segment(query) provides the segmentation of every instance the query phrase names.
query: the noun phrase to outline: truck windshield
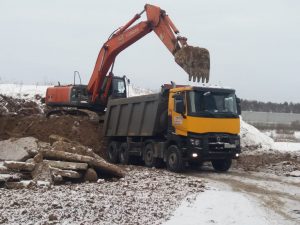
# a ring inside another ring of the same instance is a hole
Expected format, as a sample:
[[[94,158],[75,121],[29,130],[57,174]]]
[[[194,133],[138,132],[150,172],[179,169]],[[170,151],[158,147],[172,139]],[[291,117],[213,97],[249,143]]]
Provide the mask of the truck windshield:
[[[236,101],[236,97],[233,92],[201,91],[189,91],[189,114],[195,116],[220,117],[238,117]]]

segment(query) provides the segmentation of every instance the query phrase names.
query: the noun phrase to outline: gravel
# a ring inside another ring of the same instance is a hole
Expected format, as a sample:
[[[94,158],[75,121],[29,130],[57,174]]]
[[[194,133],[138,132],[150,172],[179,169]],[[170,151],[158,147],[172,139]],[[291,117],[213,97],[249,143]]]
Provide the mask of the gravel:
[[[183,174],[177,174],[162,170],[133,166],[125,166],[127,173],[126,177],[119,180],[112,180],[108,181],[100,180],[96,183],[69,184],[47,188],[40,188],[13,190],[0,189],[0,224],[106,224],[161,224],[169,218],[174,210],[178,207],[182,200],[187,198],[192,200],[200,192],[204,191],[204,185],[200,178],[186,176]]]

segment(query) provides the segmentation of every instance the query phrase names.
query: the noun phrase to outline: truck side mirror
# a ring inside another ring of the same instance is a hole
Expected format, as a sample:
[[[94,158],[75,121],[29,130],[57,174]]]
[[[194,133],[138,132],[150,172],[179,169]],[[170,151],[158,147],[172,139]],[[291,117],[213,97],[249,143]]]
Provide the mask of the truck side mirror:
[[[184,100],[182,95],[177,95],[174,97],[175,105],[175,112],[179,113],[180,114],[184,114],[185,111]]]
[[[240,98],[236,98],[237,107],[237,111],[238,115],[241,115],[241,103],[240,105],[241,101]]]

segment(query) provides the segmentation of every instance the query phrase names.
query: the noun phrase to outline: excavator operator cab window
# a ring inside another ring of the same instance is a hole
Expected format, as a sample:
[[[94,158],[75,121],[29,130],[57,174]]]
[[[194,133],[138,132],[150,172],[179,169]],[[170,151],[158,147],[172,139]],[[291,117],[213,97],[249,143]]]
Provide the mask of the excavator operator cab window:
[[[114,98],[125,98],[127,97],[126,92],[126,87],[125,80],[123,78],[115,77],[114,77],[112,81],[112,93],[111,97]]]

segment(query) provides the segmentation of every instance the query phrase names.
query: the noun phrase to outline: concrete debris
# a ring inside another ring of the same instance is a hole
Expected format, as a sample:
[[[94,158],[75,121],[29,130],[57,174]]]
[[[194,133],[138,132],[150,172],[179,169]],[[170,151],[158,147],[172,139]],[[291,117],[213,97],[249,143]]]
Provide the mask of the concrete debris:
[[[71,162],[61,161],[45,160],[43,161],[45,162],[52,167],[65,170],[87,170],[88,168],[88,164],[86,163]]]
[[[38,147],[37,144],[37,139],[32,137],[24,137],[26,138],[21,138],[17,139],[13,138],[7,140],[1,141],[0,148],[0,160],[24,161],[34,155],[34,152],[37,152]]]
[[[96,154],[89,148],[69,139],[55,135],[51,135],[52,145],[40,144],[34,139],[26,138],[27,142],[15,140],[14,141],[18,143],[26,143],[30,146],[22,145],[23,149],[32,149],[32,142],[27,140],[34,140],[35,146],[37,150],[35,154],[31,154],[33,158],[26,159],[26,162],[12,161],[5,161],[0,163],[0,187],[13,188],[20,189],[18,188],[40,187],[51,187],[52,184],[59,184],[65,182],[81,182],[85,181],[92,182],[97,182],[98,178],[124,177],[125,174],[121,168],[115,165],[108,163],[102,158]],[[17,176],[15,172],[20,172]]]
[[[64,170],[53,167],[50,167],[52,174],[56,176],[59,176],[67,178],[72,178],[76,179],[81,178],[81,174],[75,171],[71,170]]]
[[[300,170],[295,170],[297,171],[292,171],[292,172],[287,175],[289,176],[296,177],[300,177]]]
[[[189,80],[191,80],[199,82],[202,80],[203,83],[209,81],[210,61],[209,51],[207,49],[196,47],[190,46],[186,46],[178,50],[175,54],[175,59],[176,63],[184,69],[189,75]]]
[[[4,166],[11,170],[16,171],[33,171],[34,167],[35,169],[35,164],[33,163],[20,162],[14,161],[5,161],[4,164]]]
[[[50,167],[46,162],[41,162],[37,164],[36,165],[32,173],[31,174],[34,181],[41,181],[50,182],[52,185],[53,181],[51,172]]]

